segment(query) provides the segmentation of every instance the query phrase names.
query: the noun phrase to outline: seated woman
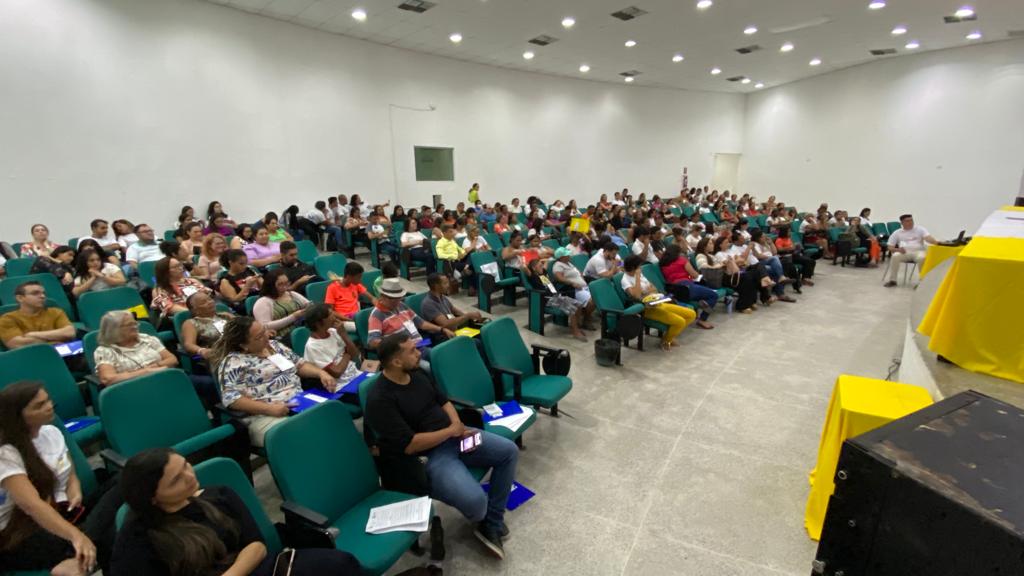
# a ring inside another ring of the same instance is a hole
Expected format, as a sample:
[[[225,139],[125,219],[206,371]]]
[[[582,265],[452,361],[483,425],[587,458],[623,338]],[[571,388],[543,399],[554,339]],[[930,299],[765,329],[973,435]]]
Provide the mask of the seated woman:
[[[254,241],[255,237],[253,227],[249,224],[243,223],[236,227],[234,231],[234,236],[231,240],[230,245],[230,249],[243,249],[244,246]]]
[[[319,385],[332,392],[338,387],[335,377],[301,358],[281,343],[270,339],[269,331],[252,317],[237,316],[225,325],[223,335],[214,346],[209,358],[222,388],[221,400],[225,407],[247,414],[241,421],[247,426],[251,444],[257,447],[263,447],[266,432],[289,414],[288,402],[303,390],[301,378],[317,379]]]
[[[109,252],[103,249],[97,241],[91,238],[86,238],[79,241],[77,248],[79,252],[89,249],[96,251],[104,262],[108,262],[115,265],[120,266],[120,260],[118,254],[115,252]]]
[[[203,228],[196,221],[185,225],[182,229],[184,231],[186,238],[182,243],[185,249],[190,256],[197,256],[200,254],[203,240]]]
[[[420,231],[419,223],[416,219],[410,218],[406,222],[406,228],[399,239],[402,247],[412,261],[413,260],[424,262],[428,273],[434,272],[436,268],[435,259],[432,251],[429,247],[429,241]],[[426,246],[423,244],[427,241]]]
[[[720,261],[715,258],[716,246],[712,236],[705,236],[697,244],[695,260],[697,265],[696,269],[703,276],[702,285],[713,289],[722,288],[728,288],[737,291],[737,299],[735,303],[735,310],[749,314],[757,309],[757,300],[759,287],[758,280],[752,275],[742,275],[736,263],[731,259]]]
[[[218,234],[224,236],[233,234],[233,230],[230,223],[226,215],[218,212],[211,215],[208,221],[208,225],[202,232],[205,237],[211,234]]]
[[[134,232],[134,224],[127,220],[123,219],[118,219],[111,223],[111,228],[113,229],[117,241],[124,251],[139,240],[137,236]]]
[[[287,342],[291,332],[302,319],[310,302],[305,297],[298,293],[290,290],[290,282],[284,270],[280,269],[275,269],[264,275],[260,292],[261,296],[255,303],[252,313],[253,317],[268,329],[276,332],[275,339]]]
[[[214,220],[214,216],[218,214],[222,216],[222,220],[221,224],[224,226],[233,227],[237,226],[236,222],[229,218],[222,205],[219,201],[211,201],[208,206],[206,215],[207,217],[207,221],[212,225]],[[215,230],[223,235],[231,234],[231,231],[226,232]]]
[[[191,355],[200,357],[204,360],[208,359],[212,348],[221,337],[226,323],[235,316],[227,312],[217,312],[214,297],[204,292],[198,292],[187,299],[186,303],[191,316],[182,323],[181,330],[181,339],[183,348]],[[207,366],[204,371],[209,371]]]
[[[220,262],[220,257],[228,248],[225,239],[221,234],[214,232],[204,237],[198,261],[193,269],[192,276],[205,281],[208,286],[213,286],[223,268]]]
[[[546,267],[544,262],[538,259],[533,259],[525,269],[527,279],[533,289],[547,292],[549,296],[546,304],[551,307],[556,308],[568,317],[569,326],[574,338],[581,341],[587,341],[586,335],[579,329],[583,322],[584,311],[585,305],[578,301],[570,292],[575,292],[574,288],[567,286],[560,291],[545,272]]]
[[[43,224],[34,224],[31,228],[30,232],[32,237],[31,241],[23,244],[20,248],[19,253],[20,257],[36,257],[46,255],[50,255],[59,245],[49,241],[49,232],[48,227]]]
[[[232,249],[224,252],[220,258],[220,263],[225,272],[217,282],[217,289],[224,302],[238,314],[246,314],[245,300],[261,289],[263,280],[255,270],[249,266],[247,254],[241,250]]]
[[[542,238],[540,234],[529,234],[525,249],[526,251],[535,253],[538,258],[546,260],[554,256],[554,250],[542,244]]]
[[[54,275],[60,282],[65,292],[71,295],[74,282],[74,269],[71,265],[75,257],[75,250],[67,246],[58,246],[48,254],[42,254],[37,257],[30,268],[29,273],[34,274],[48,273]]]
[[[552,273],[557,285],[566,287],[568,292],[582,307],[584,329],[592,330],[591,316],[595,308],[595,304],[592,299],[587,282],[584,279],[582,274],[571,261],[572,251],[567,245],[557,249],[553,254],[554,262],[552,266]]]
[[[263,219],[263,223],[268,233],[268,241],[277,244],[286,240],[294,241],[292,235],[283,228],[279,226],[279,222],[277,216],[272,212],[268,212]]]
[[[332,548],[286,550],[275,556],[269,555],[258,526],[240,496],[227,486],[200,486],[191,465],[186,459],[169,448],[152,448],[135,454],[125,466],[121,480],[122,492],[130,510],[114,548],[111,569],[112,576],[185,576],[215,574],[257,576],[326,574],[344,576],[359,576],[362,570],[357,560],[348,553]]]
[[[305,322],[310,331],[310,337],[306,344],[304,355],[305,360],[326,371],[339,380],[339,383],[347,382],[360,372],[356,363],[360,357],[359,350],[351,340],[344,328],[344,319],[329,306],[322,304],[314,304],[307,310]]]
[[[361,210],[358,206],[351,206],[348,217],[345,222],[344,229],[349,232],[351,239],[349,249],[354,250],[353,246],[357,242],[361,243],[368,242],[367,233],[367,227],[370,222],[363,218]]]
[[[714,243],[716,260],[722,263],[733,262],[740,273],[741,281],[752,278],[757,280],[759,296],[762,303],[769,306],[776,301],[777,297],[771,293],[776,284],[769,275],[768,270],[752,255],[752,247],[748,244],[742,246],[743,238],[737,233],[731,234],[724,229]]]
[[[101,385],[105,387],[154,372],[179,366],[177,358],[167,350],[159,339],[148,334],[140,333],[137,321],[131,312],[123,310],[109,311],[102,316],[97,338],[98,345],[94,354],[97,375]]]
[[[864,224],[859,216],[850,218],[847,233],[852,233],[857,239],[857,245],[868,247],[868,254],[866,260],[858,256],[857,265],[866,264],[870,267],[877,267],[881,253],[880,244],[870,228]]]
[[[774,245],[761,229],[755,229],[751,234],[750,244],[752,249],[752,253],[763,266],[771,271],[771,278],[777,282],[773,290],[781,301],[794,301],[783,293],[784,284],[792,283],[795,292],[800,293],[802,284],[792,261],[788,259],[784,262]]]
[[[57,576],[78,576],[91,573],[98,562],[105,568],[113,540],[113,520],[121,501],[118,490],[100,491],[85,497],[63,434],[53,423],[54,406],[42,383],[22,381],[9,384],[0,391],[0,535],[0,564],[5,572],[44,571]]]
[[[661,349],[667,350],[676,345],[675,338],[690,324],[696,320],[696,313],[691,309],[667,302],[655,305],[644,304],[643,317],[669,326],[662,336]],[[628,297],[637,302],[643,302],[645,298],[657,294],[655,287],[643,276],[642,269],[645,260],[636,255],[632,255],[624,262],[624,273],[621,280],[621,287]]]
[[[185,266],[175,258],[164,258],[157,262],[154,269],[155,285],[152,294],[152,307],[160,311],[161,315],[170,318],[176,313],[187,309],[185,302],[189,297],[198,292],[212,292],[197,279],[185,276]]]
[[[269,229],[260,225],[255,229],[253,242],[247,244],[242,248],[251,265],[259,268],[263,268],[275,263],[279,263],[281,258],[280,251],[280,243],[271,241],[271,233]]]
[[[714,327],[708,320],[711,311],[719,299],[716,291],[701,285],[694,280],[701,275],[693,267],[683,251],[678,244],[672,243],[667,246],[665,251],[659,261],[659,266],[666,283],[666,288],[676,300],[697,301],[702,310],[695,324],[702,329],[710,329]]]
[[[86,249],[79,252],[75,262],[75,276],[72,292],[76,298],[89,291],[102,291],[113,287],[125,285],[127,281],[120,267],[108,262],[103,262],[100,256],[95,250]]]
[[[778,229],[778,235],[774,243],[780,257],[791,259],[793,263],[799,267],[800,272],[801,284],[813,287],[814,283],[812,279],[816,263],[814,259],[806,257],[802,253],[803,246],[792,241],[791,234],[789,226]]]

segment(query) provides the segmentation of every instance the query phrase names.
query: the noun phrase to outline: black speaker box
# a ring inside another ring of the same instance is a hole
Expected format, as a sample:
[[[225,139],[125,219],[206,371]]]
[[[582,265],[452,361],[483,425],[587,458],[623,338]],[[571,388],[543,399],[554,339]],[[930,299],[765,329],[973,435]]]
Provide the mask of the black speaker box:
[[[832,576],[957,576],[1024,575],[1024,411],[971,390],[951,397],[844,443],[836,470],[835,491],[830,500],[812,574]]]

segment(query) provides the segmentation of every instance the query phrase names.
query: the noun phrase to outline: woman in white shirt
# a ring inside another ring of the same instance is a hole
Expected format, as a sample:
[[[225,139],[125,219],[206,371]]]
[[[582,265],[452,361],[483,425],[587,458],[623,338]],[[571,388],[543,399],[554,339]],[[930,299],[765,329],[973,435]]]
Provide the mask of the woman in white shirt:
[[[121,269],[117,266],[109,262],[104,262],[96,251],[91,249],[80,251],[75,262],[75,275],[72,292],[76,298],[87,292],[107,290],[113,287],[125,285],[126,279]]]
[[[0,513],[0,565],[6,571],[46,571],[58,575],[80,575],[89,573],[97,563],[97,548],[93,541],[100,541],[101,531],[94,530],[100,523],[86,522],[83,530],[67,519],[81,515],[84,495],[62,432],[50,423],[54,420],[54,405],[41,382],[17,382],[0,389]],[[108,507],[97,507],[90,515],[99,514]]]
[[[424,241],[426,238],[419,230],[419,222],[413,218],[409,218],[406,223],[406,228],[400,237],[400,241],[403,251],[409,254],[409,259],[424,262],[428,273],[435,271],[435,259],[432,251],[428,248],[424,248]]]
[[[491,249],[490,247],[484,238],[480,236],[478,227],[474,225],[466,227],[466,236],[461,245],[468,255],[469,254],[475,251],[487,251]]]

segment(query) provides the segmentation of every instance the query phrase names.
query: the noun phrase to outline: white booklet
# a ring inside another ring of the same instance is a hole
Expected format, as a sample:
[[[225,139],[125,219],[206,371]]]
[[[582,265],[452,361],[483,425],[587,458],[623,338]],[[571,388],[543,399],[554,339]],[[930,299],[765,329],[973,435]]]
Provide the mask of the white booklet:
[[[502,426],[507,428],[514,432],[519,430],[533,414],[533,409],[524,406],[521,413],[519,413],[492,420],[488,423],[492,426]]]
[[[366,532],[372,534],[381,534],[401,531],[426,532],[429,526],[431,507],[431,500],[429,496],[425,496],[371,509],[366,527]]]

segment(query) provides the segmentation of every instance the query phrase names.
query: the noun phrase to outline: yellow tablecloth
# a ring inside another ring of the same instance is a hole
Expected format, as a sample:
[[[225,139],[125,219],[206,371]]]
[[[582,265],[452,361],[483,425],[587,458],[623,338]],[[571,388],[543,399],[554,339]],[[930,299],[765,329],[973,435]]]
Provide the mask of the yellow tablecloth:
[[[927,249],[925,260],[919,267],[919,275],[922,278],[931,270],[946,260],[959,254],[966,246],[951,246],[929,245]]]
[[[1024,339],[1021,334],[1024,323],[1024,239],[975,237],[951,265],[917,330],[930,338],[929,349],[947,358],[962,368],[1024,383]]]
[[[810,537],[817,541],[820,537],[829,500],[834,490],[833,480],[842,445],[845,440],[872,430],[931,404],[932,400],[927,391],[917,386],[841,374],[837,380],[832,394],[820,441],[816,467],[808,474],[811,487],[805,511],[805,527]]]

